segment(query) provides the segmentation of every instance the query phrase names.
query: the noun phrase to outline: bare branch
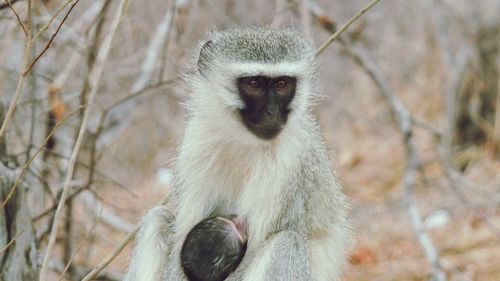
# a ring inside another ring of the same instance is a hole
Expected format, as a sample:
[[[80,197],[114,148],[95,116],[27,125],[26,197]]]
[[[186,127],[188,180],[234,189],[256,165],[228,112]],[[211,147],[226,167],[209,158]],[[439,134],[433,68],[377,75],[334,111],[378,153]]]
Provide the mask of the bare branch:
[[[440,264],[438,252],[424,228],[422,216],[413,196],[413,188],[415,181],[415,171],[417,170],[419,163],[417,148],[413,142],[413,125],[411,115],[403,104],[394,93],[380,70],[368,55],[357,46],[346,47],[348,53],[367,73],[378,87],[383,96],[389,104],[391,110],[398,122],[400,130],[402,133],[407,159],[407,165],[404,176],[403,185],[408,210],[417,238],[426,258],[432,266],[432,274],[435,281],[446,281],[446,275]]]
[[[94,65],[90,73],[89,78],[90,93],[89,97],[88,106],[85,111],[77,139],[70,160],[68,164],[68,168],[59,204],[56,211],[51,233],[47,247],[46,253],[43,261],[40,273],[40,281],[47,281],[48,267],[58,230],[58,226],[62,217],[62,212],[69,188],[69,184],[73,176],[76,160],[83,140],[83,136],[86,130],[87,125],[90,113],[97,91],[97,87],[101,77],[103,68],[108,56],[111,47],[111,43],[128,6],[129,0],[121,0],[119,6],[111,26],[111,31],[105,38],[99,51]]]
[[[131,89],[132,94],[129,96],[115,103],[110,109],[105,112],[105,125],[107,130],[104,137],[100,141],[100,143],[106,143],[111,139],[122,131],[129,123],[130,118],[126,118],[126,115],[141,101],[136,99],[134,101],[132,98],[140,95],[150,87],[148,85],[151,79],[155,66],[161,55],[162,48],[168,40],[170,36],[177,8],[176,7],[176,1],[173,1],[172,6],[167,9],[161,22],[157,26],[155,32],[148,46],[139,77],[134,82]],[[169,83],[176,80],[170,79],[164,83]],[[119,110],[114,106],[120,105]],[[157,84],[159,85],[163,84],[162,82]]]
[[[123,281],[124,275],[118,272],[107,270],[109,271],[103,272],[102,272],[95,277],[95,280],[119,281]],[[82,266],[74,265],[75,276],[73,280],[80,280],[84,277],[85,277],[87,272],[89,272],[89,268]],[[51,269],[59,273],[63,272],[65,266],[61,260],[53,259],[52,258],[49,265]]]
[[[347,53],[357,64],[363,68],[377,86],[390,107],[391,111],[395,116],[402,134],[406,153],[407,161],[403,182],[403,187],[408,210],[417,238],[426,258],[432,266],[432,274],[434,281],[446,281],[446,276],[439,261],[438,253],[423,225],[423,220],[418,207],[413,196],[413,188],[415,181],[415,174],[420,165],[417,148],[413,142],[413,129],[412,116],[402,102],[398,99],[379,68],[365,51],[358,46],[350,45],[348,38],[342,38],[341,43],[344,46]],[[321,53],[328,45],[341,35],[341,34],[348,26],[345,24],[331,36],[329,40],[319,48],[317,54]],[[323,17],[324,14],[317,5],[311,5],[311,11],[317,17]],[[347,24],[354,22],[355,18],[359,16],[379,1],[374,1],[366,7],[352,19]],[[326,25],[322,25],[325,29],[331,29]],[[333,20],[328,20],[328,23],[333,23]]]
[[[65,15],[63,19],[60,23],[56,30],[47,43],[43,49],[21,74],[25,76],[29,73],[32,68],[41,57],[49,48],[51,44],[57,35],[61,28],[64,23],[75,6],[78,4],[79,0],[73,0],[71,1],[75,1],[71,6],[68,11]],[[34,41],[36,40],[31,40]]]
[[[86,276],[81,280],[84,281],[89,281],[91,280],[98,274],[117,256],[134,237],[139,230],[141,225],[137,225],[111,253],[102,261]]]
[[[498,83],[497,93],[495,118],[494,119],[493,128],[494,126],[493,134],[491,137],[492,141],[496,143],[494,144],[499,146],[498,148],[500,151],[500,83]],[[500,61],[499,64],[499,70],[500,68]]]
[[[172,25],[176,10],[175,1],[174,3],[166,12],[163,18],[156,28],[155,32],[149,45],[146,52],[146,56],[143,62],[140,74],[138,78],[135,81],[132,87],[132,92],[136,92],[146,87],[150,80],[155,66],[158,59],[163,46],[171,33]]]
[[[65,275],[65,274],[71,265],[72,261],[76,255],[90,237],[101,218],[101,215],[103,211],[103,207],[101,204],[100,210],[96,210],[99,214],[88,232],[84,238],[80,243],[75,250],[71,255],[68,262],[64,268],[58,280],[59,281],[64,279]]]
[[[18,81],[14,95],[14,96],[10,104],[0,129],[0,140],[4,137],[5,132],[14,112],[19,98],[22,92],[22,88],[24,83],[25,74],[24,76],[21,70],[18,77]],[[26,41],[24,53],[22,61],[22,70],[27,65],[32,51],[33,45],[31,41],[32,34],[31,21],[31,0],[28,0],[28,7],[29,21],[28,19],[29,26]]]
[[[102,271],[114,258],[116,258],[125,247],[134,237],[136,235],[140,228],[140,224],[139,224],[134,227],[134,228],[111,253],[94,268],[82,281],[89,281]],[[168,203],[170,199],[170,195],[167,195],[162,199],[158,205],[164,205]]]
[[[83,108],[84,107],[80,107],[71,112],[66,116],[59,122],[56,124],[49,134],[48,133],[42,144],[21,169],[19,173],[14,182],[14,183],[4,201],[0,205],[0,209],[4,208],[7,203],[11,198],[12,197],[24,174],[27,169],[38,155],[45,147],[45,146],[48,141],[59,127],[71,116],[76,112]]]
[[[4,9],[5,8],[10,7],[14,4],[20,0],[9,0],[11,1],[5,0],[6,2],[7,3],[0,4],[0,10]]]
[[[33,37],[32,41],[33,43],[38,40],[38,39],[48,28],[57,17],[67,6],[68,5],[76,1],[77,2],[80,0],[68,0],[60,7],[55,12],[48,21]],[[58,24],[61,25],[63,24]]]
[[[22,231],[18,233],[0,250],[0,256],[2,256],[5,251],[13,244],[15,243],[18,237],[19,236],[25,231]]]
[[[438,148],[438,156],[447,178],[452,184],[451,190],[455,193],[456,196],[465,206],[474,211],[478,210],[471,203],[463,191],[464,185],[469,185],[474,187],[474,190],[477,190],[477,185],[471,182],[464,176],[453,167],[449,162],[444,148]],[[480,216],[480,220],[485,224],[498,241],[500,239],[500,229],[486,216]]]
[[[133,230],[134,225],[120,217],[110,212],[103,209],[103,204],[98,201],[95,196],[92,192],[89,192],[82,194],[81,198],[82,198],[84,202],[88,209],[92,212],[94,216],[99,218],[103,223],[119,231],[127,233]],[[99,209],[95,207],[100,206]],[[101,211],[98,210],[101,209]]]
[[[34,217],[33,217],[32,221],[35,222],[39,221],[39,220],[48,215],[52,213],[57,208],[59,204],[53,204],[52,206],[48,208],[40,214]],[[85,185],[84,187],[81,187],[76,190],[65,199],[67,200],[63,203],[65,204],[77,195],[86,190],[87,190]]]
[[[27,29],[22,21],[22,20],[19,15],[16,11],[12,5],[12,4],[16,2],[17,1],[3,0],[5,1],[7,6],[11,9],[18,21],[26,37],[27,35],[28,37],[28,33]],[[1,7],[0,7],[1,10],[3,8]]]
[[[316,53],[316,56],[320,55],[325,49],[343,33],[348,27],[360,17],[367,11],[377,4],[381,0],[374,0],[371,2],[363,8],[354,16],[340,28],[321,45],[318,49]]]

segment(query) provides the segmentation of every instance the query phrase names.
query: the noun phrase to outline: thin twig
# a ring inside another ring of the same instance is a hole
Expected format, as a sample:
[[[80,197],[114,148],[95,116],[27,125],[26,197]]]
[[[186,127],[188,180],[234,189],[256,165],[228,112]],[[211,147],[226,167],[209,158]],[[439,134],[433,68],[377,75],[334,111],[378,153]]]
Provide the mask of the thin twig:
[[[12,3],[15,3],[8,0],[4,0],[9,8],[11,9],[18,21],[26,37],[27,35],[28,37],[28,32],[19,15],[16,11],[12,5]]]
[[[114,185],[115,185],[126,190],[129,195],[135,198],[136,198],[140,197],[134,192],[129,187],[110,176],[104,173],[97,170],[95,172],[100,176],[104,178],[105,181],[108,181]],[[50,154],[56,157],[68,160],[70,159],[70,157],[54,151],[49,151]],[[78,165],[87,169],[90,170],[91,168],[89,165],[83,162],[79,161],[77,161],[77,165]]]
[[[57,208],[59,204],[53,204],[52,206],[48,208],[40,214],[35,217],[33,217],[32,221],[35,222],[36,222],[44,217],[48,215],[56,209],[58,209]],[[67,197],[64,203],[65,205],[67,202],[67,201],[73,198],[77,195],[79,194],[87,188],[84,187],[80,187]]]
[[[405,172],[403,184],[408,210],[420,245],[427,259],[432,267],[432,274],[435,281],[445,281],[445,274],[440,264],[438,252],[424,228],[421,214],[413,196],[413,188],[415,180],[415,172],[419,164],[417,148],[413,142],[413,125],[411,116],[408,110],[395,94],[378,67],[366,53],[357,46],[351,46],[346,48],[347,52],[366,72],[373,80],[388,103],[392,112],[396,118],[403,137],[407,159],[407,165]]]
[[[117,256],[134,237],[139,230],[140,229],[140,225],[138,225],[134,227],[134,228],[114,250],[103,260],[87,275],[81,280],[84,281],[89,281],[91,280],[98,274]]]
[[[117,11],[111,26],[111,31],[104,40],[98,52],[95,63],[89,75],[90,94],[89,95],[88,107],[86,108],[75,146],[68,164],[68,168],[65,181],[63,187],[61,197],[58,206],[56,210],[51,232],[45,255],[40,272],[40,281],[46,281],[48,273],[50,257],[54,247],[59,225],[62,217],[62,212],[69,188],[69,185],[72,178],[75,167],[76,160],[80,150],[81,145],[83,141],[83,136],[85,132],[92,107],[98,89],[97,87],[102,76],[103,68],[111,48],[111,43],[128,6],[129,0],[122,0],[119,4]]]
[[[57,123],[48,135],[47,135],[42,144],[26,163],[24,165],[21,169],[14,183],[4,201],[0,205],[0,209],[4,208],[4,207],[11,198],[12,197],[24,174],[27,169],[40,152],[44,149],[46,144],[48,141],[59,127],[72,115],[79,110],[83,108],[84,107],[78,107],[78,108],[71,112],[66,116],[59,122]]]
[[[25,74],[24,76],[22,72],[20,72],[18,77],[18,81],[15,93],[13,98],[10,104],[4,120],[0,129],[0,140],[4,137],[5,132],[14,112],[19,98],[22,92],[22,88],[24,83]],[[22,65],[21,67],[23,70],[25,66],[28,65],[30,55],[32,51],[33,45],[31,41],[32,31],[31,24],[29,24],[26,41],[25,49],[22,61]],[[29,19],[28,23],[32,22],[31,21],[31,0],[28,0],[28,9]]]
[[[164,46],[168,43],[173,26],[174,20],[177,12],[176,1],[173,1],[172,5],[167,10],[164,15],[162,20],[158,24],[151,40],[147,48],[146,55],[143,61],[140,73],[131,88],[132,95],[129,96],[115,104],[120,104],[121,106],[120,110],[113,109],[105,111],[105,126],[107,130],[104,137],[100,141],[100,143],[105,143],[121,132],[127,125],[130,121],[131,118],[126,118],[128,112],[130,112],[133,107],[140,103],[140,100],[132,100],[134,93],[138,93],[137,97],[146,89],[147,89],[153,75],[154,68],[160,57]]]
[[[490,137],[490,138],[493,143],[494,149],[499,151],[500,153],[500,83],[497,82],[497,96],[495,110],[496,110],[493,121],[493,129],[494,127],[493,133]],[[500,63],[499,61],[498,66],[500,69]]]
[[[24,231],[24,230],[18,233],[0,250],[0,256],[2,256],[5,251],[14,243],[15,243],[19,235],[20,236]]]
[[[35,102],[32,102],[30,108],[31,109],[30,116],[30,124],[28,141],[29,145],[26,150],[26,159],[29,159],[30,157],[32,146],[34,140],[35,130],[36,113],[37,105]],[[29,99],[34,100],[35,98],[35,94],[37,87],[36,88],[37,81],[37,77],[35,72],[34,74],[30,77],[30,81]],[[34,73],[36,69],[33,70]]]
[[[65,278],[65,274],[71,265],[72,261],[76,255],[90,237],[98,223],[101,219],[103,210],[103,205],[101,205],[101,207],[99,211],[99,214],[97,218],[84,238],[80,243],[75,250],[71,255],[58,280],[59,281]]]
[[[81,198],[88,209],[92,212],[94,217],[100,217],[102,223],[115,229],[121,232],[126,233],[130,232],[134,227],[134,225],[123,218],[118,216],[111,212],[104,210],[99,213],[95,206],[99,205],[98,200],[101,200],[92,192],[82,194]]]
[[[171,33],[173,20],[175,18],[176,10],[175,3],[173,7],[169,7],[166,12],[162,20],[158,25],[150,42],[147,48],[146,55],[143,62],[140,73],[138,77],[134,82],[131,88],[131,92],[136,92],[141,89],[145,88],[151,79],[154,68],[159,59],[163,44],[169,39]]]
[[[442,167],[443,167],[446,178],[452,183],[451,189],[459,200],[468,208],[473,211],[477,213],[478,209],[474,207],[463,191],[464,186],[468,183],[476,188],[473,189],[478,190],[477,185],[470,183],[468,179],[454,168],[448,161],[445,150],[438,148],[437,151],[438,157]],[[500,229],[486,216],[481,215],[479,218],[487,227],[497,240],[500,240]],[[444,145],[441,146],[444,147]]]
[[[362,9],[354,16],[340,28],[321,45],[318,49],[316,53],[316,56],[320,55],[326,48],[344,32],[348,27],[360,17],[367,11],[377,4],[381,0],[374,0],[371,2]]]
[[[104,110],[105,113],[115,110],[119,107],[124,104],[130,100],[138,97],[151,91],[155,90],[164,86],[172,84],[178,82],[180,78],[176,76],[176,78],[169,79],[165,81],[161,81],[157,83],[143,88],[133,92],[126,96],[118,100],[113,102],[111,105],[107,106]],[[120,108],[120,110],[122,110],[123,111],[124,110]]]
[[[403,185],[408,211],[418,240],[426,258],[432,266],[432,274],[435,281],[442,281],[446,280],[445,274],[440,264],[438,252],[424,228],[422,216],[413,196],[413,188],[415,181],[415,173],[419,164],[417,148],[413,141],[413,125],[411,116],[408,110],[395,94],[380,70],[368,55],[357,46],[348,46],[346,49],[348,54],[364,69],[378,87],[383,96],[388,103],[392,112],[396,118],[403,137],[407,160],[407,166],[405,170]]]
[[[86,276],[81,281],[89,281],[97,275],[115,258],[116,258],[125,247],[134,237],[140,229],[141,224],[137,224],[134,228],[107,257],[103,260]],[[164,205],[168,203],[170,199],[170,195],[166,195],[157,205]]]
[[[27,75],[35,64],[43,55],[49,48],[51,44],[57,35],[65,21],[66,21],[69,15],[73,9],[78,3],[81,0],[73,0],[75,1],[71,6],[60,23],[56,30],[47,43],[43,49],[22,73],[23,76]]]
[[[34,35],[32,41],[33,43],[38,40],[38,39],[48,28],[57,17],[64,9],[68,5],[77,0],[68,0],[60,7],[56,11],[51,17],[47,23]]]
[[[417,148],[413,141],[413,129],[412,116],[404,105],[397,97],[379,68],[363,49],[359,47],[348,44],[348,40],[340,40],[341,44],[345,47],[347,53],[358,65],[362,67],[377,86],[385,99],[388,103],[391,111],[395,116],[403,137],[403,142],[405,147],[407,162],[403,180],[403,187],[408,210],[417,238],[426,258],[432,266],[432,276],[435,281],[446,281],[446,276],[441,266],[438,253],[424,227],[422,216],[413,196],[413,187],[415,183],[415,174],[420,164]],[[327,42],[320,47],[317,54],[321,53],[330,43],[341,35],[341,31],[347,29],[345,24],[341,29],[337,30],[330,38]],[[366,11],[379,1],[374,1],[362,10]],[[359,12],[358,17],[363,13]]]
[[[5,1],[8,3],[0,4],[0,10],[11,6],[20,0],[13,0],[9,1]]]

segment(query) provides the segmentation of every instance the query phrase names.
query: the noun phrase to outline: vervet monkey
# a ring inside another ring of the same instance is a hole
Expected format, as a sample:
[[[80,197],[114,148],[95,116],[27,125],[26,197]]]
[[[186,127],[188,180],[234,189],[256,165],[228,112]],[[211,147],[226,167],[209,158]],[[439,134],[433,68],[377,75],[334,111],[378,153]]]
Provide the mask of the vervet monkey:
[[[327,148],[323,141],[312,109],[317,83],[315,48],[312,42],[290,29],[239,28],[209,33],[186,81],[192,93],[187,103],[188,113],[186,127],[176,163],[173,197],[176,217],[163,206],[153,208],[144,218],[142,228],[138,235],[134,254],[126,280],[155,281],[186,281],[180,262],[180,251],[187,234],[199,222],[208,217],[236,214],[247,222],[247,251],[240,265],[226,280],[269,281],[340,281],[350,243],[350,226],[347,215],[348,205],[331,165]]]
[[[234,271],[241,261],[245,253],[247,240],[246,235],[246,227],[244,221],[234,216],[228,218],[220,217],[211,217],[203,220],[191,229],[184,242],[181,251],[181,265],[184,272],[190,281],[224,281],[230,273]]]

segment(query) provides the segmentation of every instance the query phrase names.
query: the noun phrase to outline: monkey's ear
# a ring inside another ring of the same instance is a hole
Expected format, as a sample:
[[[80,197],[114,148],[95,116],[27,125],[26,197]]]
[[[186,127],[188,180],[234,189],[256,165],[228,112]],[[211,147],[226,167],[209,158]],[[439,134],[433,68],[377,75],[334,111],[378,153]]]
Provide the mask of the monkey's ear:
[[[204,44],[201,49],[197,63],[198,70],[203,76],[204,72],[208,69],[208,63],[210,59],[210,54],[212,50],[213,46],[213,42],[211,40],[204,43]]]

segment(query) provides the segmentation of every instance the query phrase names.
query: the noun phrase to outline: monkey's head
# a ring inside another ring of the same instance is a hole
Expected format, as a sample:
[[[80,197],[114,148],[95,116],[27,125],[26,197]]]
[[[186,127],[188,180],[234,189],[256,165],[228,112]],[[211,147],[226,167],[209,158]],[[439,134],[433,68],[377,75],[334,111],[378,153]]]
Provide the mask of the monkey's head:
[[[194,85],[198,94],[197,100],[213,114],[218,111],[225,119],[224,123],[229,127],[246,131],[264,141],[275,139],[293,120],[295,116],[301,116],[304,111],[308,110],[311,96],[314,91],[313,82],[316,66],[314,45],[293,30],[284,29],[244,28],[210,33],[207,40],[203,43],[198,57]],[[232,123],[235,119],[238,124]]]

